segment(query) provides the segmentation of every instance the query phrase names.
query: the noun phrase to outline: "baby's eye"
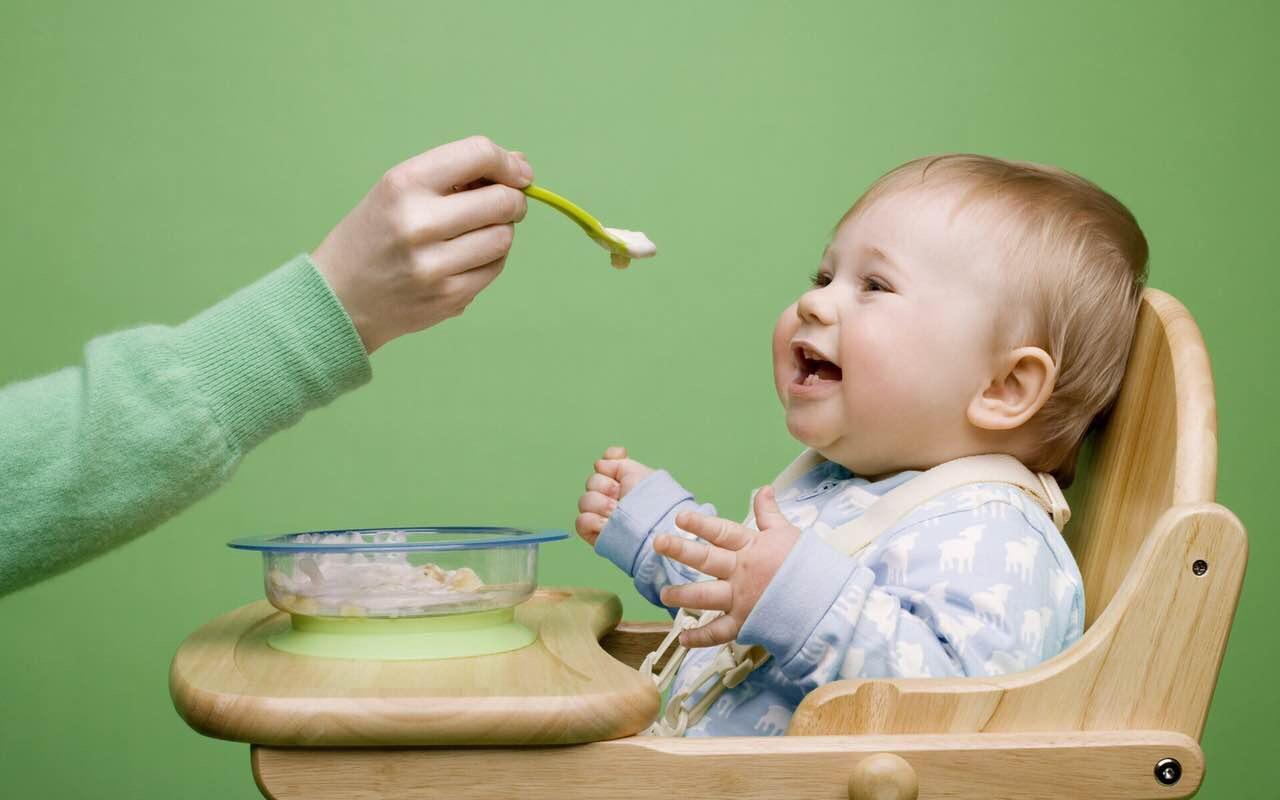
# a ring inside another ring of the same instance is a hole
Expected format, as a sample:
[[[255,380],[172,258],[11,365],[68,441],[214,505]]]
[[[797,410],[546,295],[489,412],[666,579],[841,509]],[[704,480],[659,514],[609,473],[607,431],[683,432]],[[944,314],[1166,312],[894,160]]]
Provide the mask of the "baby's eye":
[[[873,277],[867,277],[863,279],[863,286],[869,291],[881,291],[879,292],[889,291],[887,286],[886,286],[877,279]]]
[[[825,287],[831,283],[831,276],[825,272],[817,271],[811,277],[811,284],[816,287]]]

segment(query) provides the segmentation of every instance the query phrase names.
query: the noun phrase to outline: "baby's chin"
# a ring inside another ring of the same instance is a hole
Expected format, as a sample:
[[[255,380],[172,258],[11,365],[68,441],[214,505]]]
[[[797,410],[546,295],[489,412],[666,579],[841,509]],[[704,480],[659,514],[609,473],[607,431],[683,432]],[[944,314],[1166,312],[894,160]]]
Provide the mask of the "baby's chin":
[[[855,432],[846,426],[835,425],[833,421],[824,421],[814,415],[811,410],[804,414],[798,414],[788,409],[786,422],[788,431],[795,440],[818,453],[826,460],[843,466],[856,474],[862,474],[862,469],[871,465],[862,464],[857,454],[865,449]]]
[[[786,424],[788,431],[792,437],[805,446],[822,452],[833,448],[842,436],[844,432],[833,432],[833,426],[817,417],[811,409],[800,412],[794,409],[788,409],[786,413]]]

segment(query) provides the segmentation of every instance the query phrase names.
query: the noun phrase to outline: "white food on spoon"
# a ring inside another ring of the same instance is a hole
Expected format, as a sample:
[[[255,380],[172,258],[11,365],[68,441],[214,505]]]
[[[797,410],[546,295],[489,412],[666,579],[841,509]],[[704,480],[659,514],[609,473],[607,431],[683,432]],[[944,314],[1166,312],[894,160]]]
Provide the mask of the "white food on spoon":
[[[605,227],[604,231],[612,237],[623,242],[627,250],[626,254],[615,253],[611,251],[611,262],[615,267],[624,268],[629,265],[631,258],[645,258],[654,256],[657,251],[656,245],[642,232]],[[602,247],[608,248],[602,242]]]

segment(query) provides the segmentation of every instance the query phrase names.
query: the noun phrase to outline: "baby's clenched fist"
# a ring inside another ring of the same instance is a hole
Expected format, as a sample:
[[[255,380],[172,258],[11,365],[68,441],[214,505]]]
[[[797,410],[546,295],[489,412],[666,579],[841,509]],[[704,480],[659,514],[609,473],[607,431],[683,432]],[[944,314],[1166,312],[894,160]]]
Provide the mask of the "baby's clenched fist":
[[[594,547],[596,540],[619,501],[654,470],[627,457],[625,447],[609,447],[603,457],[595,462],[594,471],[586,482],[586,492],[581,496],[578,505],[579,513],[575,525],[576,531],[586,542]]]

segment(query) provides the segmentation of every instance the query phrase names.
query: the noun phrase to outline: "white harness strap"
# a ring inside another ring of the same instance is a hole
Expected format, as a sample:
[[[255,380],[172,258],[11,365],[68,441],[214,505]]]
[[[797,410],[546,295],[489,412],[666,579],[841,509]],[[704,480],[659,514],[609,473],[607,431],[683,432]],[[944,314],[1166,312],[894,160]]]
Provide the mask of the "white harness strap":
[[[921,504],[948,491],[967,484],[987,482],[1012,484],[1031,495],[1047,512],[1060,532],[1065,527],[1070,515],[1069,507],[1055,479],[1047,473],[1033,473],[1014,457],[1001,454],[989,454],[964,457],[939,465],[905,482],[874,502],[862,515],[836,529],[826,541],[841,551],[851,556]]]
[[[874,502],[862,515],[834,530],[825,541],[851,557],[918,506],[948,491],[968,484],[990,482],[1011,484],[1025,491],[1043,507],[1060,532],[1070,518],[1070,509],[1055,479],[1048,473],[1033,473],[1014,457],[1000,453],[964,457],[940,464],[901,484]],[[697,679],[671,697],[663,714],[644,733],[648,735],[682,736],[689,726],[697,723],[726,688],[733,688],[769,659],[770,654],[761,647],[731,642],[721,648]],[[699,627],[724,614],[720,611],[704,611],[697,616],[682,608],[678,610],[671,631],[655,651],[646,656],[638,671],[653,680],[661,693],[669,687],[688,651],[680,644],[657,676],[652,669],[684,630]],[[816,451],[806,450],[771,483],[779,494],[824,459]],[[687,706],[685,700],[711,682],[705,695],[693,706]]]

